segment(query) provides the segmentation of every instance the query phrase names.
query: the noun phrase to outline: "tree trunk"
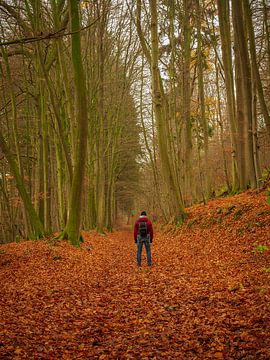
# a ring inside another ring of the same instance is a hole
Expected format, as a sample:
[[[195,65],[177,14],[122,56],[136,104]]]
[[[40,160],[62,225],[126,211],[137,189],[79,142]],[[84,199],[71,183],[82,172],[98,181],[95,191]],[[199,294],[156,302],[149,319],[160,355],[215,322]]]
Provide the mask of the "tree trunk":
[[[251,58],[252,72],[254,75],[254,80],[256,84],[257,90],[260,106],[264,119],[266,127],[269,141],[270,139],[270,117],[264,95],[261,79],[257,62],[256,51],[255,38],[249,2],[248,0],[244,0],[243,3],[244,14],[248,33],[250,54]]]
[[[77,0],[69,0],[69,11],[71,27],[72,57],[75,90],[76,102],[76,113],[78,125],[78,131],[76,135],[76,151],[74,159],[75,159],[70,198],[68,215],[68,219],[65,230],[65,235],[74,246],[79,246],[80,242],[80,224],[82,208],[81,204],[83,189],[83,184],[85,168],[87,143],[87,132],[88,124],[87,109],[86,86],[81,53],[80,28],[80,24],[78,6]]]
[[[242,173],[240,173],[240,182],[241,190],[246,190],[250,185],[252,188],[256,187],[255,168],[253,154],[252,127],[252,104],[251,81],[251,76],[249,58],[247,46],[247,40],[245,28],[243,20],[243,14],[242,3],[236,0],[232,1],[232,8],[234,31],[235,47],[234,45],[235,52],[236,74],[236,85],[237,105],[238,121],[240,125],[238,134],[242,141],[239,145],[242,146],[243,154],[242,158],[243,162],[241,165]]]
[[[158,28],[157,23],[158,19],[157,10],[157,4],[156,0],[150,0],[151,22],[151,69],[152,91],[152,98],[154,105],[155,119],[156,117],[158,136],[159,148],[161,160],[162,171],[167,188],[167,194],[169,198],[169,216],[173,222],[183,221],[185,214],[181,193],[179,188],[177,188],[177,184],[170,159],[168,155],[168,146],[167,141],[168,137],[168,133],[166,121],[166,101],[164,97],[164,90],[163,90],[161,77],[158,65],[159,58],[158,41]]]
[[[197,14],[196,13],[197,41],[197,57],[198,67],[197,65],[198,73],[198,84],[199,106],[200,110],[199,111],[201,125],[203,132],[203,138],[204,160],[204,167],[205,189],[205,196],[206,202],[209,198],[211,189],[210,188],[210,181],[208,173],[209,173],[208,169],[209,165],[209,147],[208,128],[208,124],[206,119],[205,106],[204,84],[203,61],[202,39],[201,34],[201,11],[200,7],[199,0],[196,0]]]
[[[232,152],[232,191],[235,192],[239,189],[239,177],[238,173],[239,169],[238,160],[237,137],[237,132],[238,132],[236,120],[236,108],[234,90],[234,81],[233,72],[231,44],[231,38],[230,34],[231,32],[229,10],[229,0],[217,0],[218,10],[218,14],[220,30],[222,53],[223,64],[224,68],[225,82],[227,99],[227,111],[228,117],[230,124],[230,129]]]
[[[18,166],[18,170],[23,182],[24,176],[24,168],[22,163],[19,139],[18,132],[18,127],[17,110],[15,97],[14,93],[9,62],[7,54],[3,46],[2,48],[2,56],[4,60],[6,66],[7,76],[9,84],[9,92],[11,105],[12,115],[11,119],[12,133],[13,146],[15,147],[16,153],[16,157]],[[22,213],[24,224],[26,234],[27,233],[29,232],[29,228],[26,214],[27,210],[23,204]]]
[[[267,5],[266,0],[263,0],[263,6],[264,24],[265,29],[266,45],[266,50],[268,66],[268,84],[266,85],[270,86],[270,47],[270,22],[268,14],[269,8],[267,10]]]
[[[103,0],[98,6],[98,12],[99,20],[98,25],[97,52],[98,66],[97,64],[98,74],[98,95],[97,104],[98,108],[97,117],[98,125],[97,123],[98,134],[96,143],[97,145],[97,172],[96,195],[97,217],[97,228],[99,232],[103,231],[105,226],[106,212],[106,206],[105,202],[106,196],[106,170],[105,152],[107,136],[107,115],[104,110],[104,70],[105,72],[104,63],[105,59],[104,46],[104,40],[106,20],[106,14],[104,2]]]
[[[25,188],[22,177],[21,177],[19,169],[13,156],[8,148],[4,138],[0,131],[0,146],[9,164],[11,171],[13,174],[16,181],[16,185],[22,199],[25,208],[27,212],[32,229],[33,234],[31,234],[31,237],[38,238],[44,236],[44,228],[32,204],[31,199]]]
[[[224,127],[222,119],[221,106],[220,88],[219,85],[219,70],[217,62],[217,58],[216,60],[215,58],[216,81],[217,101],[217,108],[218,106],[217,112],[217,116],[218,120],[217,121],[220,128],[220,133],[222,152],[223,158],[224,172],[227,188],[229,192],[231,189],[227,165],[225,148],[224,139]]]
[[[192,162],[192,135],[191,112],[190,108],[191,96],[190,74],[191,62],[191,27],[190,23],[191,11],[191,0],[184,0],[183,4],[184,8],[183,41],[184,41],[183,48],[183,64],[182,87],[181,95],[182,99],[182,115],[184,134],[183,138],[185,143],[183,144],[184,150],[183,162],[185,166],[184,167],[184,184],[185,182],[184,190],[187,196],[189,192],[192,197],[192,184],[191,180],[192,178],[191,174]],[[180,135],[178,133],[179,141],[181,141]]]

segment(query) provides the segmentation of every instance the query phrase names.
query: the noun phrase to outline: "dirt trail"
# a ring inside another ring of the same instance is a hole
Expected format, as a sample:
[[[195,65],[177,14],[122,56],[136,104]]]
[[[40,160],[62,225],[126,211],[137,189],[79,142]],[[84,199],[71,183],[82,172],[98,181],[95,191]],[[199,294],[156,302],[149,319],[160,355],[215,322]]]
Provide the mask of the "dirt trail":
[[[141,272],[136,268],[135,257],[136,250],[131,232],[121,231],[105,236],[87,233],[82,249],[75,249],[63,242],[53,245],[44,241],[5,245],[1,247],[1,265],[0,269],[1,283],[1,332],[0,359],[229,359],[270,359],[270,347],[269,286],[270,274],[263,270],[270,267],[269,251],[252,253],[258,233],[251,231],[236,238],[233,231],[218,224],[210,227],[188,227],[177,235],[156,235],[152,246],[153,269],[149,272],[146,266],[145,251],[143,257],[144,268]]]
[[[104,321],[97,333],[97,340],[103,349],[103,341],[107,338],[107,346],[112,358],[125,358],[196,359],[216,358],[233,359],[270,359],[269,284],[261,270],[264,260],[252,254],[250,245],[230,243],[230,236],[224,234],[221,245],[219,235],[215,237],[210,231],[194,231],[191,238],[182,237],[174,238],[158,235],[153,245],[154,268],[149,274],[147,267],[140,273],[135,267],[135,250],[130,233],[115,233],[108,243],[107,252],[112,255],[109,260],[105,255],[106,263],[104,276],[100,278],[101,308],[98,313]]]

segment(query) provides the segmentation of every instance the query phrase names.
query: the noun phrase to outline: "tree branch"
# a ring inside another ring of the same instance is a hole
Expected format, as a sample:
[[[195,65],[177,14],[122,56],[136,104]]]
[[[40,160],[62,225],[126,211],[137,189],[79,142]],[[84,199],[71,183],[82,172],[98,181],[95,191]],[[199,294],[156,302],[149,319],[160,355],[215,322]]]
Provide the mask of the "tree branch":
[[[100,18],[97,18],[91,23],[85,27],[79,29],[79,30],[71,32],[64,32],[65,28],[63,28],[55,32],[46,34],[42,34],[42,33],[38,36],[32,37],[28,37],[5,42],[0,42],[0,46],[12,45],[17,44],[25,44],[40,41],[54,39],[59,38],[64,36],[68,36],[85,30],[93,26],[99,19]],[[0,6],[1,4],[1,0],[0,1]]]

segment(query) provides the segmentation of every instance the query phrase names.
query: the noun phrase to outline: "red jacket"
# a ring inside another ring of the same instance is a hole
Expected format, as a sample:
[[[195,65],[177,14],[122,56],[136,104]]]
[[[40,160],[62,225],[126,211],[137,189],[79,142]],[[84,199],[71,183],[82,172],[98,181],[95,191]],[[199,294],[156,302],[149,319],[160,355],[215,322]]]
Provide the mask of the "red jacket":
[[[153,237],[153,229],[152,222],[145,216],[140,216],[138,220],[135,222],[134,229],[134,241],[137,242],[137,239],[139,227],[139,223],[142,222],[146,222],[147,226],[148,233],[150,234],[150,240],[152,243]]]

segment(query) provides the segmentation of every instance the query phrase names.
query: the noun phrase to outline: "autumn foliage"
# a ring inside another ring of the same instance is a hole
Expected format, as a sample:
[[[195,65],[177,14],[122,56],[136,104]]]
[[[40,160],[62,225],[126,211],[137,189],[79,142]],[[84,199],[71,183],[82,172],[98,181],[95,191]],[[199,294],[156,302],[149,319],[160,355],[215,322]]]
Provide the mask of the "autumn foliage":
[[[187,210],[189,215],[184,225],[178,228],[165,228],[166,233],[157,232],[152,248],[154,265],[151,271],[145,266],[140,272],[135,265],[135,246],[131,231],[120,231],[102,236],[92,232],[84,234],[85,240],[80,249],[74,248],[64,241],[56,242],[50,239],[7,244],[0,247],[1,295],[1,330],[0,359],[232,359],[270,359],[270,319],[269,315],[270,293],[270,207],[265,204],[265,192],[250,191],[233,197],[212,201],[207,205],[197,205]]]

